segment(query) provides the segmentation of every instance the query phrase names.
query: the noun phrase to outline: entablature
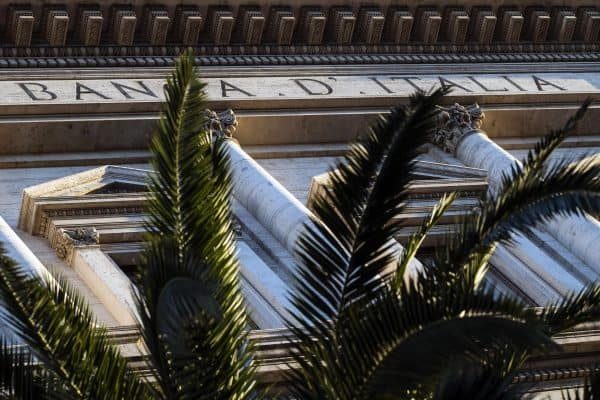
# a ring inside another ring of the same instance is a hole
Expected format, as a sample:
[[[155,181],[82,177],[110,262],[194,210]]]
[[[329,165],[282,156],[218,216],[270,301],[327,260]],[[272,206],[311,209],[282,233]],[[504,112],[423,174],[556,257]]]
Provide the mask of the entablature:
[[[593,2],[576,1],[565,7],[562,2],[529,0],[510,7],[493,3],[463,0],[456,4],[446,6],[380,1],[367,5],[327,2],[319,4],[297,1],[274,6],[265,1],[248,4],[237,1],[224,3],[206,4],[190,1],[185,4],[169,0],[159,3],[140,1],[130,4],[104,1],[91,4],[74,1],[54,4],[39,1],[17,2],[0,9],[0,21],[4,21],[4,34],[0,41],[0,67],[16,67],[73,66],[77,67],[164,66],[186,48],[193,48],[201,64],[214,65],[341,63],[344,56],[354,63],[380,63],[397,62],[396,54],[431,54],[434,59],[441,55],[448,55],[447,61],[453,63],[454,53],[485,54],[503,53],[514,62],[520,57],[511,57],[509,53],[576,53],[582,55],[599,50],[600,11]]]

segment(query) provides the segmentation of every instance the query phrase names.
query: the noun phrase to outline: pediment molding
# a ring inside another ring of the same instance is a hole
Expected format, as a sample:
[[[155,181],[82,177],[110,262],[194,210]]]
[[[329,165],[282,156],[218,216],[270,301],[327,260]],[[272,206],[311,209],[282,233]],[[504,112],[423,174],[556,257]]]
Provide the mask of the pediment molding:
[[[136,189],[145,187],[149,170],[112,166],[104,166],[76,174],[57,179],[27,188],[23,192],[18,227],[29,234],[46,236],[48,232],[48,219],[56,217],[83,216],[98,216],[120,214],[138,214],[143,212],[147,194]],[[120,191],[119,193],[102,193],[103,188],[112,188],[116,186],[130,188],[133,192]]]

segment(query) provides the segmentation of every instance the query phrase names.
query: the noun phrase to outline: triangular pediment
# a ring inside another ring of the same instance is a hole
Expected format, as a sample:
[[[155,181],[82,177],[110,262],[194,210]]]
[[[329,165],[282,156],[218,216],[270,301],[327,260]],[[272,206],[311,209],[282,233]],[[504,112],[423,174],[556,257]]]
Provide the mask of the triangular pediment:
[[[45,221],[49,215],[59,215],[65,213],[87,215],[95,213],[100,214],[112,209],[137,210],[141,208],[145,202],[146,183],[149,171],[141,169],[113,166],[104,166],[50,181],[24,189],[19,219],[19,228],[31,234],[43,234],[46,230]]]
[[[398,240],[403,244],[420,227],[424,219],[427,218],[434,206],[445,193],[459,192],[460,196],[448,210],[437,226],[430,233],[423,244],[426,247],[434,246],[444,240],[452,230],[456,229],[455,222],[458,217],[471,212],[477,207],[479,200],[487,191],[487,174],[485,170],[447,163],[418,160],[415,164],[412,181],[409,190],[409,198],[401,214],[396,217],[402,219],[404,226],[397,235]],[[329,177],[330,171],[313,177],[307,201],[307,207],[312,210],[314,199],[329,183]]]

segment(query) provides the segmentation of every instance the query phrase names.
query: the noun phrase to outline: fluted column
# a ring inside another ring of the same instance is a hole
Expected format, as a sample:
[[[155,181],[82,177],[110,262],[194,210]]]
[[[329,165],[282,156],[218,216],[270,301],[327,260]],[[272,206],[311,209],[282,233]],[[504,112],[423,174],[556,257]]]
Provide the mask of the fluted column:
[[[495,195],[499,190],[503,176],[515,165],[522,166],[521,162],[515,158],[491,140],[487,136],[480,128],[484,115],[477,105],[466,107],[457,104],[446,109],[441,118],[440,125],[434,140],[440,146],[453,154],[466,165],[488,170],[489,193]],[[557,216],[551,221],[542,225],[543,229],[547,231],[575,255],[600,274],[600,223],[589,216],[574,216]]]

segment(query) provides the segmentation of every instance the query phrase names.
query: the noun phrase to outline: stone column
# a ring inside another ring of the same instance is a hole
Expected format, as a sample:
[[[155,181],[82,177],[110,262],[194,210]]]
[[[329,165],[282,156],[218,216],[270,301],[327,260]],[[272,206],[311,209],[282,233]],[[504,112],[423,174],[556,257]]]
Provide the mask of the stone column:
[[[232,139],[226,141],[227,150],[229,155],[233,181],[234,196],[292,255],[296,255],[296,243],[305,225],[311,223],[311,212],[253,159]],[[213,113],[210,123],[214,133],[230,138],[237,124],[233,112],[229,110],[219,115]],[[418,260],[414,259],[409,265],[409,270],[419,270],[423,267]],[[400,253],[403,249],[399,243],[395,242],[394,249]]]
[[[433,141],[447,151],[452,153],[462,162],[468,166],[484,169],[488,171],[489,193],[494,196],[500,188],[503,175],[509,172],[511,167],[515,165],[521,166],[521,162],[507,152],[487,137],[484,131],[480,129],[484,114],[477,104],[467,107],[456,104],[447,108],[441,113],[440,126]],[[589,216],[557,216],[552,221],[544,224],[542,228],[551,234],[571,252],[600,274],[600,223]]]
[[[3,218],[0,216],[0,243],[3,247],[7,256],[16,262],[23,270],[32,275],[38,275],[46,279],[52,279],[49,272],[34,254],[19,237]]]

